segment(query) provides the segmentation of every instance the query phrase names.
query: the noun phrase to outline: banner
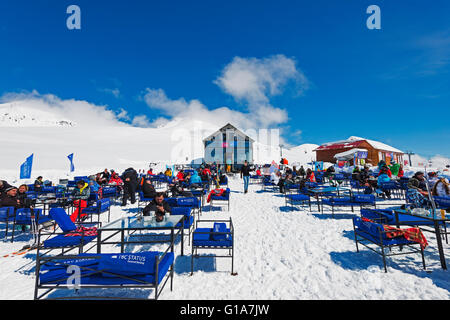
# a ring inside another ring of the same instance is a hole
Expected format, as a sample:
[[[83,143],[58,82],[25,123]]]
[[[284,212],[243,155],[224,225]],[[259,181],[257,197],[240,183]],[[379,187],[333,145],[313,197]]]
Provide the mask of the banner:
[[[315,163],[314,161],[314,171],[319,171],[323,170],[323,165],[324,165],[323,161],[318,162],[317,160]]]
[[[35,154],[32,154],[32,155],[28,157],[24,163],[20,166],[20,179],[30,179],[31,177],[32,166],[33,160],[33,155]]]
[[[73,153],[69,155],[68,154],[68,158],[70,162],[70,172],[74,172],[75,170],[73,162],[73,158],[74,154]]]

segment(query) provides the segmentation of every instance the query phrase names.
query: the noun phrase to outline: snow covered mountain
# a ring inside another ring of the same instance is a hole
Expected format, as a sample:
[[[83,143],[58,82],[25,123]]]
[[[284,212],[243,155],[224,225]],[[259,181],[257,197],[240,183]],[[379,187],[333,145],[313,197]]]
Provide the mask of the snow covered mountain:
[[[14,103],[9,103],[5,104],[0,104],[0,127],[72,127],[76,126],[76,123],[64,117],[54,114],[54,113],[32,108],[28,108]]]
[[[0,104],[0,126],[1,130],[0,141],[3,150],[0,154],[0,178],[14,180],[18,179],[20,166],[30,154],[34,153],[33,177],[38,174],[53,179],[60,178],[68,173],[69,165],[67,155],[74,153],[75,175],[81,175],[102,170],[106,167],[115,169],[119,171],[131,166],[137,169],[147,169],[150,162],[158,162],[162,168],[167,164],[188,164],[194,161],[201,162],[204,155],[203,139],[227,123],[210,123],[193,119],[184,119],[176,118],[160,125],[156,128],[146,128],[134,127],[117,119],[111,111],[104,109],[100,110],[84,109],[85,105],[74,101],[70,107],[64,106],[55,107],[51,104],[42,105],[31,105],[26,101]],[[319,146],[314,144],[305,144],[289,149],[266,145],[255,141],[253,159],[259,164],[278,162],[282,156],[287,159],[291,165],[304,165],[316,159],[315,149]],[[433,164],[443,168],[450,163],[449,159],[441,157],[432,160]],[[427,160],[414,155],[413,160],[415,166]]]

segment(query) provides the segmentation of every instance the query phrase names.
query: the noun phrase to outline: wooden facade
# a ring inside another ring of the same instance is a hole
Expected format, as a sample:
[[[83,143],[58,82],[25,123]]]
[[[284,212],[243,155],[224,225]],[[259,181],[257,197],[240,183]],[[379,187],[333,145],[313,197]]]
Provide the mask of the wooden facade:
[[[399,152],[394,152],[390,150],[386,150],[378,149],[374,148],[368,141],[364,140],[360,140],[358,141],[350,141],[346,143],[339,142],[334,144],[326,144],[321,146],[315,150],[316,154],[316,161],[320,161],[333,163],[337,163],[337,159],[334,157],[335,155],[343,152],[348,151],[354,148],[362,149],[366,149],[368,152],[366,163],[373,165],[376,165],[382,160],[386,161],[386,158],[392,155],[394,160],[398,163],[403,163],[403,153]],[[352,160],[350,161],[351,165],[354,165]]]

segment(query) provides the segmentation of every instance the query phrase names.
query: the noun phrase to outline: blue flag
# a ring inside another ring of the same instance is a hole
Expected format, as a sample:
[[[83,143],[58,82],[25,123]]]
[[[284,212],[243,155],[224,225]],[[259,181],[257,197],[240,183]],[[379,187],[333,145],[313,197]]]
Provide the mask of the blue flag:
[[[32,165],[33,161],[33,153],[32,155],[28,157],[24,163],[20,166],[20,179],[27,179],[31,178]]]
[[[69,155],[68,154],[68,158],[70,161],[70,172],[74,172],[75,170],[73,162],[73,158],[74,154],[73,153]]]

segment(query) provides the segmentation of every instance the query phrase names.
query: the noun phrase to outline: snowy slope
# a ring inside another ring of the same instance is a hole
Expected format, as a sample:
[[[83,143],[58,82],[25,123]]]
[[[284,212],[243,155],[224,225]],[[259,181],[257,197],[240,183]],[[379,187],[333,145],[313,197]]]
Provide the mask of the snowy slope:
[[[71,127],[76,126],[76,123],[62,116],[55,115],[54,113],[25,107],[16,103],[8,103],[6,104],[0,104],[0,127]]]
[[[190,277],[190,256],[191,248],[185,240],[185,255],[181,256],[180,240],[176,241],[174,287],[172,292],[167,286],[159,298],[164,300],[177,299],[203,300],[214,299],[231,299],[235,300],[256,299],[278,300],[283,299],[425,299],[429,300],[450,299],[450,278],[447,271],[441,270],[437,256],[436,241],[428,232],[426,236],[430,245],[425,251],[428,273],[422,269],[420,254],[388,258],[388,274],[382,268],[382,257],[362,247],[357,254],[352,235],[351,214],[340,214],[333,219],[328,211],[322,214],[313,205],[313,211],[296,209],[292,210],[285,206],[284,198],[269,192],[262,192],[260,186],[251,185],[248,194],[243,194],[241,179],[230,179],[230,187],[232,191],[230,212],[215,206],[210,210],[207,205],[202,215],[202,219],[226,219],[232,217],[235,228],[235,256],[234,269],[239,275],[230,277],[231,259],[198,258],[194,265],[194,275]],[[0,258],[0,299],[33,299],[35,253],[29,253],[23,256],[11,258]],[[81,290],[79,294],[94,294],[145,298],[153,293],[148,290]],[[31,238],[27,235],[19,236],[14,244],[0,242],[0,257],[20,248]],[[136,204],[124,208],[117,206],[112,207],[112,220],[133,214],[136,210]],[[134,252],[163,249],[162,245],[127,245],[124,252]],[[118,246],[104,245],[101,252],[118,252]],[[63,290],[51,295],[51,297],[61,297],[74,293]],[[103,222],[108,215],[102,215]]]

